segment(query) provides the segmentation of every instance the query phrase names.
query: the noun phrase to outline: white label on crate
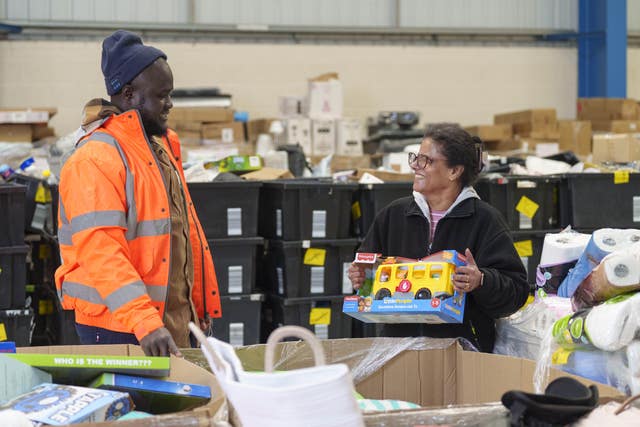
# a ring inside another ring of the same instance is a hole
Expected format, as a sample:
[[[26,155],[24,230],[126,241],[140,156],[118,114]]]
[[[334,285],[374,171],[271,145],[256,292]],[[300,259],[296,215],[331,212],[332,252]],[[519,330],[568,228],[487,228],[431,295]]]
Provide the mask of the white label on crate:
[[[243,289],[242,290],[243,278],[243,266],[228,266],[228,293],[242,293]]]
[[[524,213],[519,213],[519,228],[522,229],[531,229],[533,228],[532,219],[526,215],[522,214]]]
[[[314,210],[312,220],[312,238],[326,238],[326,219],[327,215],[325,210]]]
[[[307,249],[311,247],[310,244],[310,240],[303,240],[301,245],[303,249]]]
[[[234,141],[234,133],[233,128],[223,128],[221,131],[221,136],[222,142],[227,143],[233,143]]]
[[[276,236],[281,237],[282,235],[282,210],[280,209],[276,209]]]
[[[241,322],[229,323],[229,343],[233,346],[244,346],[244,323]]]
[[[283,267],[277,267],[276,269],[277,273],[278,289],[278,294],[280,295],[285,295],[284,288]]]
[[[310,268],[311,272],[311,278],[310,293],[315,294],[319,294],[324,293],[324,266],[314,266]]]
[[[523,264],[524,265],[527,276],[528,278],[528,272],[529,264],[528,266],[529,257],[520,257]]]
[[[633,199],[633,222],[640,222],[640,197],[638,196],[634,196]]]
[[[353,293],[353,287],[351,282],[348,276],[348,270],[351,264],[350,262],[344,262],[343,265],[342,286],[342,293],[345,294],[349,294]]]
[[[229,236],[238,236],[242,235],[242,208],[227,208],[228,233]]]
[[[314,326],[314,332],[318,339],[329,339],[329,325],[321,324],[312,325]]]

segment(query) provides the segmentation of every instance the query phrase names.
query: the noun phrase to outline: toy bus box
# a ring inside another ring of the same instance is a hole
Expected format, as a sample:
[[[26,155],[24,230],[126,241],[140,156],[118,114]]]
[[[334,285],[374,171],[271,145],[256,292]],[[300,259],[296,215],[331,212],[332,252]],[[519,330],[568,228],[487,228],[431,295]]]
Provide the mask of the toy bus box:
[[[379,254],[357,254],[354,262],[371,266],[371,268],[365,268],[366,278],[357,295],[345,296],[343,304],[343,313],[366,323],[463,323],[466,294],[453,290],[452,277],[457,266],[466,265],[465,257],[454,250],[445,250],[419,260],[396,257],[384,257]]]

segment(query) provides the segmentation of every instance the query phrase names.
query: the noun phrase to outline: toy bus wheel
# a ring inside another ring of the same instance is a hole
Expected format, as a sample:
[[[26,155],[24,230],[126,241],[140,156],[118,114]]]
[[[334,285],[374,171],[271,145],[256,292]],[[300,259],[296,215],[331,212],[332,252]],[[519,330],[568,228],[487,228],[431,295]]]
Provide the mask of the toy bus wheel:
[[[415,295],[415,299],[431,299],[432,295],[430,290],[426,288],[422,288],[418,290]]]
[[[391,293],[388,289],[384,288],[382,288],[376,293],[375,298],[377,300],[381,300],[388,297],[391,297]]]

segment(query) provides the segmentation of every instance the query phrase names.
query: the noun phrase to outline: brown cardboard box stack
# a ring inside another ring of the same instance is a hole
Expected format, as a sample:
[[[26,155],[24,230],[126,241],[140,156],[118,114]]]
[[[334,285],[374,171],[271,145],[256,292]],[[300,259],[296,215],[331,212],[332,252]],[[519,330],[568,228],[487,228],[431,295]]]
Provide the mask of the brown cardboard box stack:
[[[596,163],[607,162],[613,162],[624,163],[636,160],[640,160],[640,134],[620,134],[606,133],[604,134],[595,134],[593,137],[593,154],[592,161]]]
[[[496,124],[492,125],[480,125],[467,127],[464,129],[472,135],[477,136],[483,141],[486,150],[492,152],[508,151],[518,149],[519,145],[518,142],[513,139],[513,129],[511,124]]]
[[[572,151],[579,156],[588,156],[591,152],[592,127],[590,121],[582,121],[562,120],[558,122],[559,136],[559,145],[560,151]]]
[[[551,154],[551,152],[558,151],[558,141],[559,137],[557,116],[555,109],[532,109],[520,111],[503,113],[494,115],[494,123],[512,125],[515,143],[517,147],[529,151],[540,151],[544,146],[544,153],[538,153],[541,155]]]
[[[169,127],[176,130],[181,140],[185,143],[195,145],[200,145],[203,139],[209,139],[226,142],[245,142],[244,128],[241,123],[233,121],[234,112],[231,108],[217,107],[174,107],[171,111],[169,117]]]
[[[49,120],[57,113],[57,109],[53,108],[37,108],[33,109],[21,108],[8,108],[4,109],[0,109],[0,142],[31,142],[55,135],[54,129],[48,125]]]

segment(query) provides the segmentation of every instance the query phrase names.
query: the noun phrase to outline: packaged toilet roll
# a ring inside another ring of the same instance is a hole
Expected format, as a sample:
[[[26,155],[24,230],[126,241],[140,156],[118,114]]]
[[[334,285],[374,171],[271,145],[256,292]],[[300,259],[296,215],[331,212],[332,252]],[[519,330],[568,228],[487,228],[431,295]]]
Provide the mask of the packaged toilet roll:
[[[572,301],[574,308],[578,309],[593,306],[619,295],[633,291],[640,290],[640,243],[637,243],[628,248],[614,252],[604,257],[600,264],[596,267],[578,287],[572,297]]]
[[[559,233],[547,233],[545,236],[540,261],[540,265],[556,265],[578,260],[581,255],[584,251],[591,238],[591,234],[580,233],[573,231],[566,231]]]
[[[629,380],[629,388],[631,392],[631,395],[640,394],[640,341],[636,340],[631,343],[627,346],[626,353],[626,357],[629,371],[628,371],[630,379]]]
[[[618,296],[592,308],[580,310],[559,320],[554,324],[552,333],[555,341],[563,348],[567,349],[584,348],[591,346],[607,351],[616,351],[628,345],[634,338],[639,328],[640,293],[632,293]]]
[[[627,248],[635,243],[640,242],[640,230],[634,229],[608,229],[606,228],[597,230],[593,233],[585,249],[578,260],[575,267],[571,270],[558,289],[558,296],[565,297],[571,297],[577,288],[582,282],[601,261],[607,255],[615,251]]]

